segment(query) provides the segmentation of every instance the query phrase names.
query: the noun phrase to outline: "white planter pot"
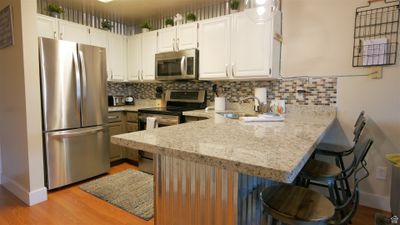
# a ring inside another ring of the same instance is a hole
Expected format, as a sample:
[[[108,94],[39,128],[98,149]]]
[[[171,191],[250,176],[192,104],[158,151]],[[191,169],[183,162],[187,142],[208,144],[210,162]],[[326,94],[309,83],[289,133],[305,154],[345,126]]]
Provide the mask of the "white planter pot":
[[[165,26],[168,28],[173,26],[169,24]]]
[[[60,13],[55,12],[51,12],[49,13],[51,17],[58,18],[58,20],[61,16]]]
[[[142,28],[142,33],[145,33],[150,31],[150,29],[146,28]]]

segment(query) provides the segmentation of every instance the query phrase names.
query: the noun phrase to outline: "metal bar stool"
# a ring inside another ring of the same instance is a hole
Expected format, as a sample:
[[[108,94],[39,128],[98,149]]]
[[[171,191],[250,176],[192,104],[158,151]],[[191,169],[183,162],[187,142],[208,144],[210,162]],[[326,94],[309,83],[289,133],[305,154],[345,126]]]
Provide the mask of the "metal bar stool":
[[[339,161],[343,163],[334,165],[320,160],[310,159],[301,172],[300,180],[300,184],[307,187],[310,183],[316,185],[326,187],[328,188],[331,200],[337,205],[341,203],[341,198],[344,200],[350,196],[350,187],[349,183],[347,179],[337,179],[341,177],[346,177],[353,172],[352,170],[357,167],[360,162],[358,151],[362,151],[359,141],[366,125],[365,118],[360,117],[357,123],[357,128],[355,131],[355,144],[350,150],[343,154],[337,155],[335,156],[341,156]],[[342,156],[346,156],[352,154],[353,152],[353,161],[348,167],[344,167]],[[340,197],[338,183],[340,184],[340,188],[342,192],[342,197]],[[359,115],[365,115],[363,113]]]
[[[335,165],[323,161],[312,159],[309,160],[300,173],[299,179],[303,182],[300,183],[307,187],[310,183],[315,185],[327,187],[329,192],[330,200],[336,205],[340,205],[343,199],[344,202],[351,194],[350,189],[348,182],[348,178],[360,164],[363,160],[364,155],[363,152],[367,150],[364,149],[365,143],[362,142],[371,138],[366,135],[366,132],[362,132],[359,137],[354,147],[353,154],[353,158],[352,162],[349,167],[343,170]],[[341,187],[341,195],[340,197],[338,186],[338,182]],[[362,121],[363,126],[364,128],[366,122]]]
[[[345,167],[343,160],[343,156],[344,157],[351,154],[353,150],[355,145],[358,140],[363,128],[362,123],[363,122],[365,122],[365,112],[361,111],[354,125],[354,129],[353,134],[354,135],[353,142],[353,146],[348,146],[333,144],[324,143],[320,143],[316,148],[313,158],[317,155],[323,155],[335,157],[336,164],[344,171]]]
[[[352,174],[354,181],[354,187],[350,198],[349,198],[342,204],[335,207],[327,198],[318,192],[302,187],[285,184],[266,188],[261,194],[261,199],[263,203],[266,215],[273,218],[269,221],[271,225],[279,222],[290,225],[318,225],[322,224],[337,225],[342,225],[349,224],[352,218],[355,214],[357,210],[359,202],[359,191],[358,186],[361,180],[365,179],[369,174],[366,167],[365,157],[373,142],[370,138],[367,142],[362,145],[363,150],[360,154],[361,163],[354,169]],[[364,169],[364,175],[359,178],[359,172]],[[343,177],[338,179],[345,179]]]

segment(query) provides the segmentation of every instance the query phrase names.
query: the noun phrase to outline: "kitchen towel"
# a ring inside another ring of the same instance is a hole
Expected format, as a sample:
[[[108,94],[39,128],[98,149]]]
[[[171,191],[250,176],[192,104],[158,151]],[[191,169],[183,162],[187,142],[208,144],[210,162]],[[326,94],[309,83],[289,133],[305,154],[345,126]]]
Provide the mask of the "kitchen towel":
[[[150,130],[153,129],[158,128],[158,125],[157,118],[153,117],[147,117],[146,120],[146,130]]]

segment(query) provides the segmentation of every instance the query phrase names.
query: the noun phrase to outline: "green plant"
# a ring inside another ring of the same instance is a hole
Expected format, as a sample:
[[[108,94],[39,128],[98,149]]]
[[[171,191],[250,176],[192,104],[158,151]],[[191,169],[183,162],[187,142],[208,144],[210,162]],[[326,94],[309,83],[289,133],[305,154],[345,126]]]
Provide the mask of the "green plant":
[[[173,26],[174,24],[174,20],[172,18],[168,18],[165,20],[165,24],[168,25],[169,25]]]
[[[230,3],[230,8],[233,10],[238,10],[240,5],[240,1],[238,0],[232,0]]]
[[[50,3],[48,6],[48,11],[51,12],[52,12],[60,14],[64,13],[64,11],[62,7],[54,3]]]
[[[150,24],[147,22],[146,22],[142,24],[141,27],[143,29],[149,29],[150,31],[151,27]]]
[[[111,22],[112,21],[107,20],[103,20],[101,23],[101,27],[104,29],[111,30],[113,26]]]
[[[196,21],[197,18],[195,14],[191,13],[190,13],[186,16],[186,20],[187,20],[190,21],[188,20],[192,21]]]

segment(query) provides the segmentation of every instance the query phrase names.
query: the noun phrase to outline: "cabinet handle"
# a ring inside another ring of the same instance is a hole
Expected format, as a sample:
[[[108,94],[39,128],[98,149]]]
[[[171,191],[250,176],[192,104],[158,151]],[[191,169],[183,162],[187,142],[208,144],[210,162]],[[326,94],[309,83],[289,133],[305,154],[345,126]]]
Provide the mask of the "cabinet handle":
[[[233,78],[235,75],[234,68],[235,64],[232,64],[231,70]]]
[[[57,32],[56,31],[52,32],[54,33],[54,39],[57,39]]]
[[[226,77],[228,77],[228,65],[226,63],[225,67]]]
[[[173,47],[173,51],[176,51],[176,42],[174,37],[172,41]]]
[[[141,78],[143,81],[143,70],[141,70]]]
[[[60,39],[63,40],[63,33],[60,33]]]
[[[179,38],[177,38],[176,45],[177,51],[179,51]]]

